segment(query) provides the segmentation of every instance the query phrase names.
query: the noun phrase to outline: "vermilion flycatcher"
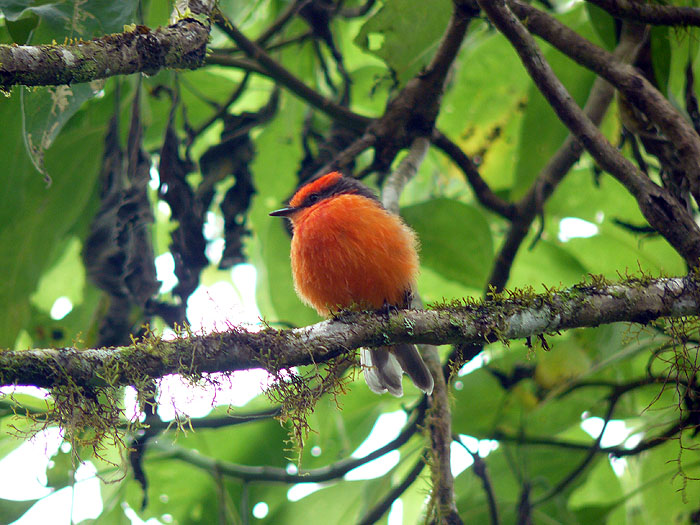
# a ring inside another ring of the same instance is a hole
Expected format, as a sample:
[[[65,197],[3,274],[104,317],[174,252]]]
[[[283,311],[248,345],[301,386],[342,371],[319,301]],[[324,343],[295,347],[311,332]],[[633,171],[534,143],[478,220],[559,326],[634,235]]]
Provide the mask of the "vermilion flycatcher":
[[[296,292],[302,300],[325,316],[343,309],[379,309],[389,306],[403,308],[409,306],[419,264],[416,235],[399,217],[388,212],[369,188],[357,180],[332,172],[300,188],[292,198],[287,208],[274,211],[269,215],[287,217],[293,222],[293,236],[291,250],[291,263]],[[397,344],[363,351],[361,355],[365,379],[370,389],[377,393],[389,392],[397,397],[402,395],[402,373],[406,373],[418,388],[429,394],[433,391],[433,379],[414,344]]]

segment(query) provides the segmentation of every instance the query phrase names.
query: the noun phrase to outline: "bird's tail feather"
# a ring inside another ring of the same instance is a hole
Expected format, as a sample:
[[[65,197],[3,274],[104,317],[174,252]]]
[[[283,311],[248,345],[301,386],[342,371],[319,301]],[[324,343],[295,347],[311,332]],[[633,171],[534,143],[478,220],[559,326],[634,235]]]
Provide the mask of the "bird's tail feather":
[[[361,349],[361,361],[365,378],[369,388],[376,393],[381,394],[387,391],[398,398],[403,395],[401,379],[404,372],[408,375],[417,387],[428,394],[432,393],[434,384],[432,376],[422,359],[415,345],[411,344],[398,344],[400,345],[379,347],[375,349]]]
[[[420,354],[417,347],[413,344],[399,344],[390,348],[391,352],[396,358],[402,369],[411,379],[415,386],[429,395],[433,392],[434,382],[432,375],[427,367]]]
[[[395,356],[389,351],[389,347],[379,347],[375,349],[369,349],[363,348],[361,351],[361,362],[363,366],[363,371],[366,382],[370,390],[378,394],[384,393],[388,391],[393,395],[397,397],[401,397],[403,393],[402,388],[402,378],[403,372],[401,366]]]

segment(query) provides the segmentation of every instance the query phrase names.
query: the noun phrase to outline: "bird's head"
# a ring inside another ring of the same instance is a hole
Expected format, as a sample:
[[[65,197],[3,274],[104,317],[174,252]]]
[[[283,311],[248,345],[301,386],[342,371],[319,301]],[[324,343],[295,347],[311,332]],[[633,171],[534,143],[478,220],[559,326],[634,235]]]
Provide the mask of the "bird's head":
[[[345,177],[341,174],[337,172],[332,172],[312,181],[298,189],[290,201],[288,207],[271,212],[269,215],[290,218],[293,222],[298,213],[319,205],[324,201],[345,194],[355,194],[360,195],[378,203],[379,202],[372,190],[356,179],[349,177]]]

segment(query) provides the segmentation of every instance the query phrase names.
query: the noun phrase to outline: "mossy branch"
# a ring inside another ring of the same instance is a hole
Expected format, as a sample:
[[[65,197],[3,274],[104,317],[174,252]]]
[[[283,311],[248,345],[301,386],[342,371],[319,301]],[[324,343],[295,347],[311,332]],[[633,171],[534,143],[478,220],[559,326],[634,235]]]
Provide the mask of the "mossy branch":
[[[15,85],[33,86],[69,84],[86,82],[118,75],[137,73],[156,74],[161,68],[182,69],[197,69],[203,65],[211,26],[193,18],[184,18],[171,25],[154,29],[143,26],[136,26],[122,33],[106,35],[89,41],[72,41],[62,45],[53,44],[30,46],[0,45],[0,88],[6,89]]]
[[[431,310],[401,310],[390,315],[371,312],[346,312],[333,319],[303,328],[288,330],[265,329],[255,332],[236,327],[224,332],[203,335],[185,334],[169,342],[152,335],[129,346],[81,350],[75,348],[11,350],[0,351],[0,385],[30,385],[49,388],[68,384],[89,387],[141,384],[146,380],[174,373],[195,376],[207,372],[225,372],[257,368],[276,370],[326,361],[364,346],[376,346],[402,342],[433,344],[474,343],[515,339],[580,327],[588,327],[617,322],[646,323],[661,317],[696,316],[700,308],[700,295],[697,278],[693,275],[682,278],[632,279],[612,285],[595,278],[593,284],[580,284],[566,290],[536,294],[531,291],[513,291],[485,302],[443,305]]]

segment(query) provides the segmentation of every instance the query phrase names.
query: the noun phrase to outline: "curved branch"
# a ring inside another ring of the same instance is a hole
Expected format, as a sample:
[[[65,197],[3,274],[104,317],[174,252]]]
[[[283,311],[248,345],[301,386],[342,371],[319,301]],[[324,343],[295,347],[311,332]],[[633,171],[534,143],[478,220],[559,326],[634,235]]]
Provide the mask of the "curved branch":
[[[463,152],[461,148],[441,132],[436,129],[433,134],[432,140],[434,144],[448,156],[462,170],[476,197],[480,204],[486,208],[508,219],[513,220],[517,217],[517,211],[516,206],[507,202],[496,195],[482,178],[476,166],[470,158]]]
[[[690,267],[696,267],[700,259],[700,229],[686,209],[667,190],[656,185],[614,147],[607,140],[576,103],[556,76],[529,32],[509,9],[504,0],[480,1],[482,9],[511,42],[536,85],[550,104],[559,118],[583,144],[599,165],[621,182],[636,199],[641,211],[651,226],[664,236]],[[597,57],[602,56],[613,63],[614,67],[600,67],[600,60],[590,62],[597,72],[617,86],[668,133],[672,130],[681,134],[681,130],[686,128],[665,112],[669,104],[633,67],[618,61],[608,52],[594,46],[566,27],[543,14],[538,18],[538,11],[513,0],[508,1],[525,17],[529,27],[537,25],[546,17],[548,28],[556,27],[557,43],[563,35],[574,40],[575,45],[567,44],[565,50],[594,47]],[[689,127],[690,131],[682,140],[676,135],[679,156],[683,158],[692,187],[700,183],[700,176],[696,177],[700,170],[700,152],[695,156],[695,143],[700,149],[700,139],[693,129]],[[659,121],[662,115],[667,118],[663,125]],[[642,108],[641,101],[649,104]],[[673,115],[679,114],[671,107]],[[688,167],[692,160],[694,166]]]
[[[394,488],[360,519],[359,525],[371,525],[379,521],[382,517],[390,508],[394,501],[398,499],[418,477],[425,466],[425,458],[421,457],[413,468],[406,476],[401,483]]]
[[[261,481],[291,483],[324,482],[340,478],[350,471],[401,447],[415,434],[423,420],[425,413],[425,402],[417,407],[412,418],[397,437],[389,443],[360,458],[350,458],[342,460],[327,466],[315,469],[301,470],[296,473],[290,473],[286,469],[274,467],[241,465],[219,460],[205,456],[196,451],[182,447],[157,443],[151,444],[151,449],[163,452],[163,457],[179,459],[198,467],[213,472],[218,472],[222,475],[248,481]]]
[[[508,0],[508,5],[527,28],[583,66],[593,71],[613,84],[625,97],[654,123],[674,145],[682,166],[685,170],[693,196],[700,202],[700,138],[686,118],[634,67],[619,60],[609,52],[593,44],[568,27],[547,14],[517,0]],[[602,167],[609,171],[599,160],[587,144],[586,146]]]

